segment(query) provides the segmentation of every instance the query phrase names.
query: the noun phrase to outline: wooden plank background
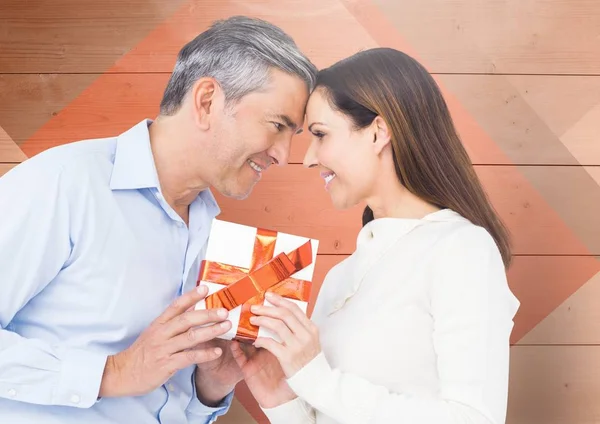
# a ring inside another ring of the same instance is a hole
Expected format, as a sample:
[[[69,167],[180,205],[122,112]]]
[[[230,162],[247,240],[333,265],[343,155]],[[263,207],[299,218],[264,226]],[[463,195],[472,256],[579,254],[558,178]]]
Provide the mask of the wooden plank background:
[[[216,19],[240,13],[265,18],[283,27],[320,68],[362,49],[383,45],[398,48],[420,60],[439,83],[476,170],[493,203],[511,230],[516,257],[508,275],[511,287],[522,302],[513,331],[508,424],[584,424],[600,422],[598,368],[600,339],[599,314],[596,300],[600,295],[600,22],[600,3],[595,0],[454,0],[172,0],[92,1],[68,0],[3,0],[0,4],[0,176],[24,159],[51,147],[81,139],[111,136],[158,112],[158,104],[179,48]],[[222,218],[312,236],[321,240],[310,311],[327,270],[352,252],[360,225],[361,207],[341,212],[333,210],[317,174],[300,166],[307,143],[306,134],[294,141],[290,166],[269,170],[248,200],[236,201],[217,196],[223,210]],[[231,413],[218,422],[242,424],[265,422],[242,385]]]

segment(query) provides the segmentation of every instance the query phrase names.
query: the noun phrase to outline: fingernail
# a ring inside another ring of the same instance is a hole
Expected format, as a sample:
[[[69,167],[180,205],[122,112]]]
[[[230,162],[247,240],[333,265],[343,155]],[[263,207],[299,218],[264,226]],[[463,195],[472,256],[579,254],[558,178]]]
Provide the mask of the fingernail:
[[[214,351],[214,353],[218,356],[220,356],[222,352],[223,351],[219,348],[215,348]]]
[[[204,294],[204,293],[207,288],[205,285],[201,285],[197,287],[197,292],[200,294]]]
[[[251,312],[258,312],[259,310],[259,306],[257,305],[252,305],[250,309],[251,309]]]
[[[225,309],[218,309],[217,312],[217,316],[220,318],[226,318],[228,314],[227,310]]]
[[[274,293],[270,292],[266,292],[265,296],[266,296],[267,299],[271,300],[275,300],[277,297],[278,296]]]
[[[255,317],[250,317],[250,322],[254,324],[257,320],[257,318]]]
[[[229,327],[229,321],[225,321],[221,323],[220,326],[220,327],[224,329]]]

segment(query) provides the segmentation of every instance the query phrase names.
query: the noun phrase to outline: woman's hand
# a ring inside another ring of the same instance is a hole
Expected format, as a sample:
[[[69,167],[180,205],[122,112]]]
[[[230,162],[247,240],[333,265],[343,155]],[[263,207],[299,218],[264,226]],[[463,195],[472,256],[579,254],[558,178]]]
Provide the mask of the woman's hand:
[[[275,306],[254,305],[250,311],[257,316],[251,318],[251,323],[260,327],[264,327],[277,335],[282,343],[270,338],[260,337],[255,341],[254,346],[258,348],[264,348],[273,354],[278,360],[287,378],[292,377],[320,353],[321,349],[318,330],[316,326],[301,310],[297,305],[272,292],[266,292],[266,299]]]

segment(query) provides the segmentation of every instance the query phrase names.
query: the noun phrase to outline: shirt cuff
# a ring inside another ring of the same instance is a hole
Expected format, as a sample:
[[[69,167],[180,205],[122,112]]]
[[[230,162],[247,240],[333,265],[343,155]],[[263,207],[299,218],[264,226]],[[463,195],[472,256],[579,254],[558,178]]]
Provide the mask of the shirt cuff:
[[[205,405],[198,399],[195,381],[195,373],[192,373],[192,386],[193,388],[192,397],[186,411],[189,418],[198,417],[209,417],[209,419],[204,419],[199,422],[206,423],[212,423],[220,416],[225,415],[228,411],[231,405],[235,391],[229,393],[217,407],[210,407]],[[196,422],[192,420],[191,422]]]
[[[320,352],[316,357],[295,374],[286,380],[290,387],[298,396],[313,406],[317,405],[320,395],[323,390],[327,391],[327,379],[331,376],[332,370],[323,352]]]
[[[314,412],[300,397],[298,397],[290,401],[276,407],[270,408],[261,408],[261,409],[265,415],[272,424],[277,424],[281,423],[288,424],[299,424],[314,423],[316,422]]]
[[[107,355],[86,350],[76,349],[67,349],[61,357],[61,369],[58,387],[53,396],[53,404],[58,405],[82,408],[88,408],[95,404],[98,399],[101,384],[107,360]]]

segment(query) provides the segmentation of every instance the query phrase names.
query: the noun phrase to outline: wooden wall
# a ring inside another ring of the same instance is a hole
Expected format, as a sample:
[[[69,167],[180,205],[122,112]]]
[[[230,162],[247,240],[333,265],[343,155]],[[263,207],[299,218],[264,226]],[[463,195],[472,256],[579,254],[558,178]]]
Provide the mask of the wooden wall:
[[[513,336],[508,424],[584,424],[600,422],[600,313],[596,303],[600,295],[600,3],[596,0],[179,0],[107,0],[100,2],[73,0],[1,0],[0,5],[0,174],[43,149],[84,138],[115,135],[143,118],[156,116],[160,97],[179,48],[217,18],[241,14],[263,17],[285,28],[320,68],[364,48],[391,45],[420,59],[441,85],[473,162],[494,203],[513,233],[516,257],[509,274],[511,286],[522,302]],[[316,237],[322,240],[318,264],[318,284],[331,266],[352,252],[360,222],[360,210],[334,212],[318,177],[299,166],[307,142],[303,138],[294,145],[291,166],[270,170],[247,201],[235,201],[218,197],[224,211],[222,218]],[[265,421],[242,385],[232,411],[219,422],[241,424]]]

